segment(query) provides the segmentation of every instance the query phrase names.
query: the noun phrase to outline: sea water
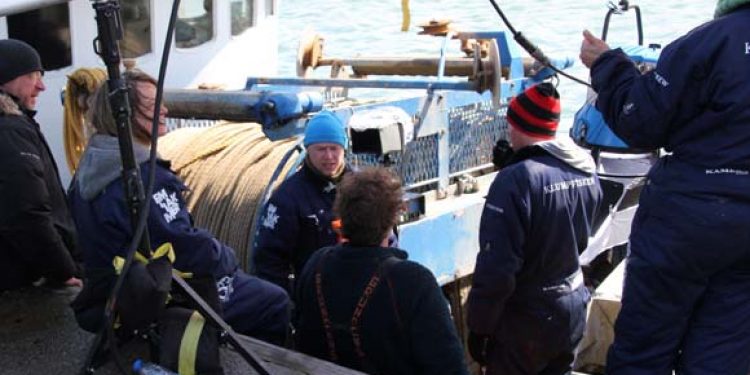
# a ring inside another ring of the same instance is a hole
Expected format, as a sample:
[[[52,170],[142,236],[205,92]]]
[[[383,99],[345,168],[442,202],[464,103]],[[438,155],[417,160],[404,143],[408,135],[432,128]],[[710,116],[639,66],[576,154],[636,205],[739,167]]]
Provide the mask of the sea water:
[[[438,58],[443,38],[417,35],[420,29],[417,25],[433,19],[450,19],[458,31],[508,31],[488,0],[410,0],[411,22],[408,32],[402,32],[401,0],[316,0],[281,0],[279,10],[279,75],[288,77],[294,76],[298,45],[302,35],[310,29],[324,38],[323,56],[327,57],[428,56]],[[524,34],[551,58],[569,57],[575,60],[575,65],[565,71],[588,82],[588,69],[581,64],[578,55],[582,38],[581,31],[588,28],[596,35],[601,35],[609,2],[601,0],[572,0],[562,1],[540,0],[496,0],[514,28]],[[643,0],[630,1],[630,5],[638,5],[642,12],[644,45],[655,43],[663,46],[702,23],[712,19],[716,1],[710,0]],[[558,133],[567,133],[576,110],[583,104],[586,96],[586,87],[562,77],[558,88],[561,94],[563,115]],[[612,45],[638,45],[635,10],[611,17],[607,41]],[[456,42],[450,44],[449,55],[462,55]]]

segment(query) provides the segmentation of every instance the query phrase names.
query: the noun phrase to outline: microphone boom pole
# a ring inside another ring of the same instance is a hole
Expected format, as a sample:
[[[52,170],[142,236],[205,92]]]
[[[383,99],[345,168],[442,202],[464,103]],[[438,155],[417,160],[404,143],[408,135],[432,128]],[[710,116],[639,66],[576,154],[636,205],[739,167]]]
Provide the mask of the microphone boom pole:
[[[96,15],[98,35],[94,42],[94,50],[103,60],[107,68],[110,105],[116,122],[121,157],[122,161],[124,190],[134,233],[134,238],[128,250],[125,263],[105,307],[104,325],[96,336],[82,370],[82,374],[92,374],[94,370],[93,361],[104,352],[103,346],[105,333],[110,341],[110,348],[117,364],[121,371],[126,372],[116,346],[113,327],[113,317],[118,295],[136,250],[149,259],[151,251],[148,231],[146,227],[148,205],[144,205],[145,197],[140,171],[134,157],[132,130],[130,122],[130,105],[128,99],[128,89],[121,75],[120,68],[121,60],[118,41],[122,39],[123,33],[118,0],[92,0]],[[193,289],[186,281],[173,272],[171,276],[173,284],[188,297],[205,319],[223,332],[224,339],[236,349],[238,354],[260,375],[269,375],[268,369],[242,344],[237,334]],[[159,79],[154,121],[158,119],[158,110],[160,106],[163,75],[171,43],[175,17],[179,0],[174,1]],[[152,130],[152,142],[155,142],[156,132]],[[150,157],[155,158],[154,149]],[[151,175],[154,168],[152,159]]]

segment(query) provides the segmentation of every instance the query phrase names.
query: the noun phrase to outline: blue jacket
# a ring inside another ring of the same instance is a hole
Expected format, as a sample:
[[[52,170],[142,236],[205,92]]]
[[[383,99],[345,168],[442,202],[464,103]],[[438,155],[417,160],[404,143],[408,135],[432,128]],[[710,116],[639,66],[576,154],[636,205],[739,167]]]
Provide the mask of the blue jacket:
[[[197,276],[213,277],[225,320],[238,332],[266,339],[276,339],[283,337],[289,320],[288,309],[289,298],[281,288],[246,274],[240,269],[233,249],[221,243],[210,232],[194,226],[182,195],[186,188],[182,182],[169,168],[168,162],[159,161],[156,166],[154,189],[147,198],[150,206],[147,222],[152,248],[167,242],[172,243],[176,256],[174,268]],[[99,282],[87,282],[82,292],[74,303],[77,318],[82,327],[95,330],[99,323],[101,303],[108,293],[106,274],[101,280],[102,270],[112,269],[112,259],[116,256],[124,257],[132,238],[132,228],[128,208],[124,197],[118,141],[115,137],[95,135],[90,141],[79,165],[69,195],[73,216],[79,231],[89,278]],[[135,143],[134,151],[145,184],[149,174],[148,149]]]
[[[662,160],[650,175],[652,181],[670,190],[702,193],[709,192],[750,197],[750,176],[750,83],[750,11],[748,6],[700,26],[665,47],[654,70],[642,75],[619,49],[606,52],[595,61],[591,69],[592,86],[599,93],[597,107],[617,135],[633,147],[654,148],[663,147],[672,154]]]
[[[431,272],[420,264],[406,260],[407,254],[398,248],[362,247],[344,244],[323,249],[314,254],[302,271],[297,284],[295,318],[297,348],[302,352],[366,372],[382,374],[467,374],[462,347],[449,313],[448,303]],[[356,353],[350,327],[354,312],[373,275],[380,266],[380,281],[363,309],[357,326],[361,334],[361,347],[366,359],[362,361]],[[326,307],[333,326],[334,346],[337,358],[330,358],[326,335],[322,320],[316,285],[316,274],[320,266],[321,284]],[[382,267],[388,257],[393,263]]]
[[[469,294],[467,323],[471,331],[484,335],[494,334],[507,306],[534,305],[536,299],[544,306],[541,294],[542,288],[553,287],[563,284],[567,278],[580,271],[578,255],[587,245],[592,225],[602,194],[591,157],[569,140],[564,141],[552,140],[522,149],[515,155],[512,163],[498,173],[489,190],[481,219],[479,237],[480,247],[473,276],[473,286]]]
[[[132,230],[129,211],[124,198],[118,140],[114,137],[95,135],[91,140],[82,158],[69,193],[69,197],[74,219],[78,228],[86,266],[92,268],[111,268],[114,256],[124,256],[132,237]],[[208,231],[194,227],[182,195],[186,187],[169,168],[167,162],[157,162],[154,188],[151,196],[147,197],[150,204],[148,223],[151,245],[155,248],[166,242],[171,242],[176,252],[175,268],[184,272],[191,272],[198,276],[212,276],[217,280],[234,274],[238,269],[238,263],[233,250],[215,239]],[[135,152],[137,161],[140,165],[142,178],[146,180],[149,173],[148,150],[136,143]]]
[[[331,226],[334,216],[332,209],[336,194],[336,183],[315,173],[306,163],[300,170],[280,185],[267,204],[259,226],[253,256],[255,273],[260,277],[276,284],[291,292],[288,278],[290,274],[298,275],[313,252],[323,247],[337,244],[337,236]]]

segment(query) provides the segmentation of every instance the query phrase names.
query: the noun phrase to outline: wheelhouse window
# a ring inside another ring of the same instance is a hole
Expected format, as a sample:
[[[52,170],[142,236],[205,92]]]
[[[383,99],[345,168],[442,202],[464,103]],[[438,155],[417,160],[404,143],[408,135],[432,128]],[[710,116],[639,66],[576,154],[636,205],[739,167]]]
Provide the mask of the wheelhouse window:
[[[151,13],[150,0],[120,0],[121,12],[121,18],[123,23],[124,33],[124,38],[120,45],[123,57],[130,58],[135,58],[146,54],[152,52],[151,35]]]
[[[8,37],[25,41],[36,49],[39,53],[42,61],[42,65],[45,70],[57,70],[72,65],[70,23],[68,3],[59,4],[7,16]]]
[[[254,25],[254,0],[230,0],[231,22],[231,32],[233,36],[238,35]]]
[[[213,8],[213,0],[183,0],[178,11],[178,18],[175,29],[175,40],[177,48],[192,48],[203,44],[213,39],[214,35]]]

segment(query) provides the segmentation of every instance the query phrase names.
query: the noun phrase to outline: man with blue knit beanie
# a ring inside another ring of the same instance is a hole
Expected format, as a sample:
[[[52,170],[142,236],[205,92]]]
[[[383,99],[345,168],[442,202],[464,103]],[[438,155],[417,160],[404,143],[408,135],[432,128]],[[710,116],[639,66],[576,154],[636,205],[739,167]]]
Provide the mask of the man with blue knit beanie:
[[[668,153],[651,168],[633,221],[623,287],[622,307],[615,325],[615,338],[608,355],[606,373],[612,375],[647,374],[748,374],[750,365],[750,207],[750,0],[718,0],[713,19],[664,47],[655,70],[642,74],[620,49],[609,49],[606,43],[585,31],[580,57],[590,71],[592,87],[598,94],[597,107],[614,132],[631,146],[643,148],[664,148]]]
[[[304,143],[307,153],[304,164],[294,175],[282,183],[272,196],[265,208],[256,238],[253,257],[253,263],[255,274],[284,288],[291,294],[293,290],[292,281],[297,276],[312,253],[320,248],[337,244],[337,235],[332,228],[332,222],[335,218],[332,211],[333,204],[336,194],[336,187],[342,176],[349,170],[345,162],[345,150],[349,144],[345,127],[335,114],[328,111],[324,111],[317,114],[308,121],[304,135]]]
[[[319,143],[334,143],[346,148],[348,141],[346,132],[342,123],[334,114],[328,111],[324,111],[319,113],[308,121],[305,131],[303,144],[307,147],[312,144]]]

